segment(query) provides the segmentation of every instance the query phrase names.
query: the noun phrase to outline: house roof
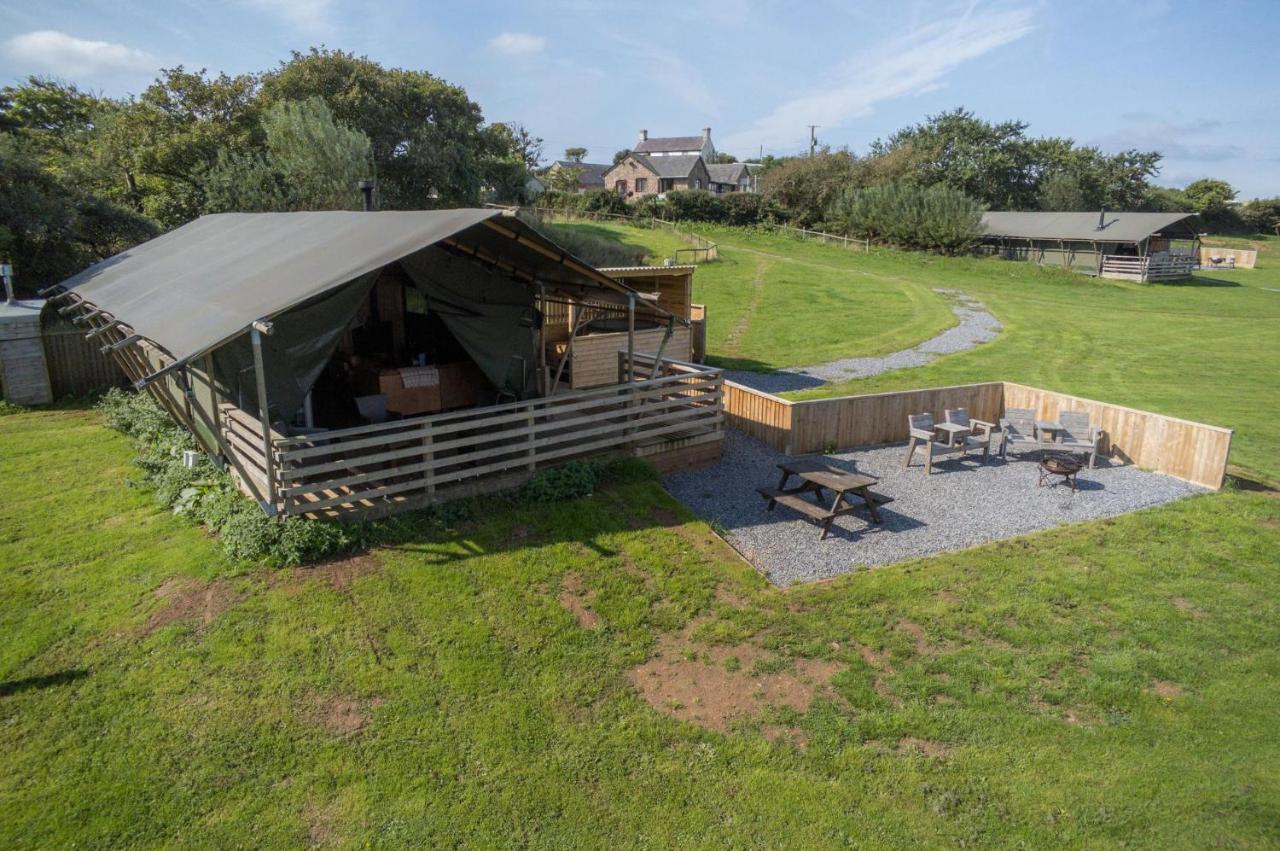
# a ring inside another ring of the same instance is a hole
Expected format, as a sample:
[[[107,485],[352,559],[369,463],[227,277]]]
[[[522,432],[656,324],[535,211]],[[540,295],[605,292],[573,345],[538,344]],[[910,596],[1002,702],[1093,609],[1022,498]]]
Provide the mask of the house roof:
[[[1172,228],[1175,234],[1194,235],[1195,231],[1187,221],[1195,214],[1183,213],[1105,212],[1105,227],[1099,228],[1100,212],[1009,212],[997,211],[984,213],[982,223],[988,237],[1006,237],[1028,239],[1054,239],[1135,243]]]
[[[743,177],[749,175],[749,171],[745,163],[736,162],[734,163],[708,163],[706,167],[710,176],[710,181],[718,183],[735,184]]]
[[[638,142],[633,150],[636,153],[666,153],[686,151],[701,151],[704,144],[704,136],[698,135],[696,136],[672,137],[652,137]]]
[[[581,185],[590,186],[604,186],[604,174],[613,166],[609,164],[578,162],[558,160],[553,162],[550,168],[573,169],[582,169],[578,181]]]
[[[207,215],[90,267],[60,285],[166,350],[179,362],[216,348],[247,331],[255,320],[272,318],[351,283],[387,265],[442,241],[475,258],[494,258],[555,290],[624,304],[630,288],[569,255],[531,227],[494,209],[458,209],[437,211],[241,213]]]
[[[652,173],[660,178],[684,179],[689,177],[702,159],[700,155],[676,155],[653,157],[633,153],[628,157],[635,160]]]

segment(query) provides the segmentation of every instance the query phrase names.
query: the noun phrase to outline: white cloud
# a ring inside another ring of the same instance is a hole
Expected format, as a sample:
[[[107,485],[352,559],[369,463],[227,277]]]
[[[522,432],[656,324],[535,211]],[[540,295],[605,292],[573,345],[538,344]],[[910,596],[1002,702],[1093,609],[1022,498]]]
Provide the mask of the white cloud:
[[[706,117],[713,117],[720,114],[719,103],[699,69],[675,51],[651,43],[611,33],[613,40],[632,57],[632,66],[644,69],[644,82],[654,86],[667,97],[690,108]]]
[[[149,53],[118,43],[82,39],[56,30],[38,30],[13,37],[3,42],[3,51],[9,59],[22,63],[32,72],[45,72],[66,78],[90,77],[123,73],[152,72],[159,66],[158,60]]]
[[[525,33],[504,32],[489,40],[488,45],[491,49],[508,56],[526,56],[540,53],[546,46],[546,39],[542,36]]]
[[[926,93],[943,85],[943,78],[962,64],[1024,37],[1033,29],[1031,8],[978,9],[973,4],[955,16],[944,10],[934,10],[933,23],[924,24],[880,47],[846,60],[819,77],[816,88],[784,102],[745,130],[730,135],[723,140],[724,149],[754,149],[757,145],[776,146],[789,144],[811,123],[832,130],[871,113],[877,102]]]
[[[323,34],[333,30],[333,0],[239,0],[243,5],[274,16],[308,34]]]

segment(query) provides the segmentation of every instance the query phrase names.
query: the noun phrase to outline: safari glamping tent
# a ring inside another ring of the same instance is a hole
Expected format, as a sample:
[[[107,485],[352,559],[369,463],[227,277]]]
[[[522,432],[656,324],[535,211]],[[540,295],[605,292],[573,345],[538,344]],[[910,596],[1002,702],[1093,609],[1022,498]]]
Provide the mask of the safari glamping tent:
[[[1105,209],[1097,212],[988,212],[983,215],[983,250],[1010,259],[1027,260],[1044,265],[1062,266],[1099,277],[1155,282],[1189,277],[1198,262],[1199,238],[1191,213],[1110,212]]]
[[[712,462],[719,458],[722,415],[720,371],[689,363],[688,296],[642,291],[571,256],[527,224],[494,210],[462,209],[414,212],[312,212],[209,215],[95,265],[52,289],[51,305],[78,324],[214,456],[229,466],[240,486],[270,513],[330,517],[377,515],[518,484],[540,468],[585,456],[622,453],[642,456],[665,468]]]

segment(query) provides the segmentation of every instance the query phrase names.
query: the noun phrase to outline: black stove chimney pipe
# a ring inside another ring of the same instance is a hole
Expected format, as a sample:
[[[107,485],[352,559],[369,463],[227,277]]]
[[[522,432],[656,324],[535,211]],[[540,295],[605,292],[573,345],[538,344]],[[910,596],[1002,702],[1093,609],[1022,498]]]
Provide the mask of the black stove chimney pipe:
[[[358,187],[363,196],[363,210],[367,212],[374,210],[373,192],[374,186],[373,181],[366,179],[361,179],[358,183]]]
[[[1100,210],[1099,218],[1098,223],[1096,230],[1101,230],[1105,229],[1106,225],[1105,219],[1106,211],[1105,205]]]

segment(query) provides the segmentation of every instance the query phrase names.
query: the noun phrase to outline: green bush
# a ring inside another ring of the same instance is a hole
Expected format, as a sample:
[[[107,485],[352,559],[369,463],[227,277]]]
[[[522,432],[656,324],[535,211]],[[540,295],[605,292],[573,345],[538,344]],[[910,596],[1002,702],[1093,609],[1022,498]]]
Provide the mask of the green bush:
[[[982,205],[957,190],[942,185],[925,188],[898,183],[862,188],[847,188],[838,195],[829,212],[829,219],[843,232],[852,236],[884,240],[905,248],[937,251],[952,254],[968,250],[981,239]]]
[[[648,250],[642,246],[629,245],[610,235],[602,236],[584,229],[582,225],[572,226],[550,223],[541,223],[537,227],[545,235],[568,252],[594,266],[601,267],[642,265],[648,257]]]
[[[716,194],[703,190],[678,190],[667,193],[662,201],[643,199],[632,206],[635,215],[654,216],[672,221],[693,221],[736,226],[749,226],[785,220],[786,216],[782,210],[759,194],[739,192]]]
[[[183,463],[183,452],[197,447],[189,432],[175,425],[149,396],[112,388],[97,405],[109,427],[131,436],[141,453],[135,461],[159,503],[199,523],[218,536],[227,555],[236,560],[262,561],[281,566],[305,564],[365,546],[373,532],[368,524],[342,525],[298,518],[272,519],[236,489],[230,478],[202,453],[190,468]]]
[[[564,501],[592,495],[596,487],[602,484],[656,480],[656,474],[650,465],[637,458],[621,458],[598,460],[578,460],[544,470],[533,476],[518,492],[519,498],[525,502],[538,503]]]

